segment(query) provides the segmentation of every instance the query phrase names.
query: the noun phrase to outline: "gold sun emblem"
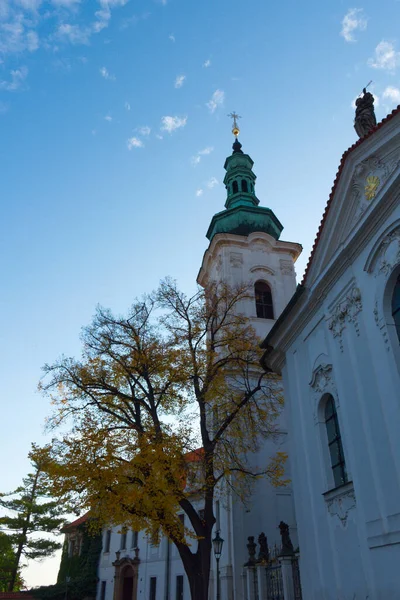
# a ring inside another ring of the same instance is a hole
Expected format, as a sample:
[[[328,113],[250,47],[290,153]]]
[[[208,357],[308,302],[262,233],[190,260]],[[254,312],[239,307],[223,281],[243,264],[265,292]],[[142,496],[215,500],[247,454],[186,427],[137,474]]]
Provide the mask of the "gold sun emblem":
[[[376,176],[368,176],[366,179],[365,192],[365,196],[368,201],[369,201],[375,198],[377,189],[380,183],[380,179]]]

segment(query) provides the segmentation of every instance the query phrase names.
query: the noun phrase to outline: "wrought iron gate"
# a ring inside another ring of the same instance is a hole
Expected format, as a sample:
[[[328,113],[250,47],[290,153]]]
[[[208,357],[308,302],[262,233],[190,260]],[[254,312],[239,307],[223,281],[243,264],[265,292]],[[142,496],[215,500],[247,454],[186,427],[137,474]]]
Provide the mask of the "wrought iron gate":
[[[267,600],[284,600],[284,594],[281,567],[278,563],[276,566],[270,566],[266,567],[267,593]]]
[[[294,589],[294,594],[295,600],[302,600],[302,594],[301,583],[299,566],[298,561],[298,557],[294,558],[293,557],[292,566],[293,583]]]

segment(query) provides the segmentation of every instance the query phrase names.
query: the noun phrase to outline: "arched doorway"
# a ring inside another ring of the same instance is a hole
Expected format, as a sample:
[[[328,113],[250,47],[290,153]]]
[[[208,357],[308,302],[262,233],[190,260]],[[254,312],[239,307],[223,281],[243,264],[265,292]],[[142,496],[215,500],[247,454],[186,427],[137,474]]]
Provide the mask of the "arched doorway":
[[[140,560],[137,556],[133,559],[127,557],[120,559],[119,558],[112,564],[115,568],[114,583],[114,600],[137,600],[138,569]]]

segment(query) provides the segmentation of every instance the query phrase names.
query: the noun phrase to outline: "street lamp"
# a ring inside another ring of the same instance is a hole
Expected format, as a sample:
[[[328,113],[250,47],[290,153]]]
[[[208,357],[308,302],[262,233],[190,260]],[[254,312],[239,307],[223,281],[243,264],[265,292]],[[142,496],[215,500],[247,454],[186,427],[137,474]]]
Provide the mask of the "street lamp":
[[[216,600],[220,600],[220,582],[219,561],[222,553],[222,549],[224,541],[220,536],[220,532],[219,528],[216,532],[215,538],[212,541],[214,553],[217,565],[217,591]]]

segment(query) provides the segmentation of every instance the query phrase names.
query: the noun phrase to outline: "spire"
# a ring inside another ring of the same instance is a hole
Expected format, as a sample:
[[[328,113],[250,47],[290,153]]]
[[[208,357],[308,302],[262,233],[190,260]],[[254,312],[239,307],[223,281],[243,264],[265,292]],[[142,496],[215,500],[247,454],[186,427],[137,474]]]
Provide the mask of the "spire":
[[[240,132],[237,122],[239,116],[234,112],[227,116],[233,119],[232,133],[236,137],[232,147],[233,152],[226,160],[224,166],[226,171],[224,182],[227,192],[227,197],[225,203],[226,210],[214,215],[206,236],[211,240],[216,233],[234,233],[240,235],[248,235],[253,232],[259,231],[268,233],[278,240],[283,227],[273,212],[268,208],[258,206],[260,202],[255,193],[255,186],[256,176],[253,171],[253,161],[250,156],[242,151],[242,145],[237,138]]]
[[[252,169],[254,163],[249,155],[245,154],[242,150],[242,144],[239,142],[238,137],[240,130],[237,122],[240,117],[236,112],[232,112],[228,116],[233,119],[232,133],[236,137],[232,147],[233,151],[231,156],[226,159],[224,167],[227,172],[224,179],[224,183],[227,191],[227,199],[225,205],[226,209],[241,205],[249,205],[256,206],[260,203],[255,194],[255,183],[256,177]]]

